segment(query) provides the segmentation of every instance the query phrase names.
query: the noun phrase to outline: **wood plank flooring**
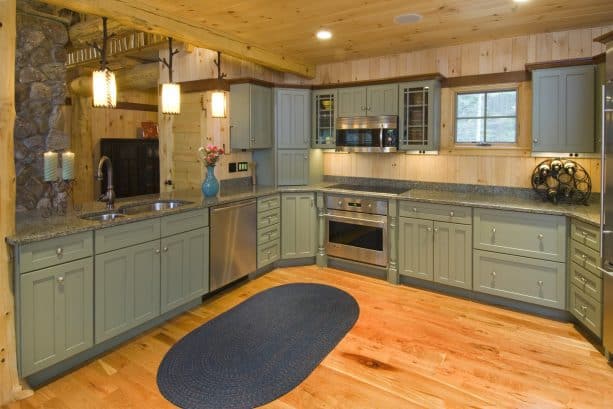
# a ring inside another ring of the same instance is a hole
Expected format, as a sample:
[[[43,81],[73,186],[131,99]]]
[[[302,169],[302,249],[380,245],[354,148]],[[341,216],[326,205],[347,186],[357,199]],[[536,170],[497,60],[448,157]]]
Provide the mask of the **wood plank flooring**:
[[[562,323],[404,286],[394,286],[382,281],[333,269],[310,267],[282,268],[216,296],[199,307],[176,318],[40,389],[29,399],[8,405],[9,409],[55,408],[68,409],[101,408],[173,408],[159,393],[156,384],[156,371],[162,358],[172,344],[198,326],[256,293],[269,287],[292,282],[317,282],[333,285],[353,295],[360,305],[360,316],[355,326],[305,381],[292,391],[265,407],[279,409],[300,408],[613,408],[613,370],[601,354],[568,323]]]

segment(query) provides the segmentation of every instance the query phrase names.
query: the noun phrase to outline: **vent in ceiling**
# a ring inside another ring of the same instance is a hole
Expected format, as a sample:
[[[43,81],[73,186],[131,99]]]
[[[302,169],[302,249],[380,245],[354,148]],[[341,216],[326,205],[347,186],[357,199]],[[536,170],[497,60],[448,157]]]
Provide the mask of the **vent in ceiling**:
[[[408,13],[410,14],[404,14],[394,17],[394,21],[395,23],[400,25],[417,23],[418,22],[422,19],[422,16],[418,14],[412,13]]]

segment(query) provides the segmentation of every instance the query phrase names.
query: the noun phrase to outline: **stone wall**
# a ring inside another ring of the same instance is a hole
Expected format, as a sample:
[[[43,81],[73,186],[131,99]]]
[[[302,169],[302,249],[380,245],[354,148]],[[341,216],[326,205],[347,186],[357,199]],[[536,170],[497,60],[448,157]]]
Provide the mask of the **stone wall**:
[[[68,41],[67,27],[62,23],[53,19],[34,15],[23,9],[34,9],[43,13],[54,13],[46,5],[32,1],[19,0],[17,16],[17,39],[15,80],[16,104],[15,143],[15,155],[17,198],[17,211],[33,209],[47,196],[49,187],[43,181],[43,152],[50,150],[60,151],[70,148],[70,139],[65,130],[65,121],[63,110],[67,94],[65,61],[66,57],[65,45]],[[28,6],[19,8],[20,4]]]

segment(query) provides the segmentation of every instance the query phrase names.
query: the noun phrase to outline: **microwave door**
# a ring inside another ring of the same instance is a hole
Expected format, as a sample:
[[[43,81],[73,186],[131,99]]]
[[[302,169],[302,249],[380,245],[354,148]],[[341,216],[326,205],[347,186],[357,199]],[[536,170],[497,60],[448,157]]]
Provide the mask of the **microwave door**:
[[[602,165],[601,206],[601,250],[603,267],[608,270],[613,270],[613,84],[608,84],[604,86],[603,98],[602,135]]]

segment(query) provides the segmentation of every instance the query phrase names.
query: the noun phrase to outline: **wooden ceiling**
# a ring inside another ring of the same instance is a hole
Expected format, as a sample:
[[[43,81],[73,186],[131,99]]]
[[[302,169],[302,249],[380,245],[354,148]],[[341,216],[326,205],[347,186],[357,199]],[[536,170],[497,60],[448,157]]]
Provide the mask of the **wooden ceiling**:
[[[310,65],[397,53],[482,40],[534,33],[613,24],[613,10],[611,0],[529,0],[525,3],[516,3],[511,0],[257,0],[130,0],[130,8],[143,12],[143,25],[147,24],[146,15],[164,16],[171,22],[207,29],[223,36],[286,58]],[[398,25],[393,22],[394,15],[416,12],[424,17],[416,24]],[[327,42],[318,41],[313,34],[322,27],[330,29],[335,36]],[[46,0],[52,3],[86,3],[105,5],[119,1],[80,2],[60,0]]]

